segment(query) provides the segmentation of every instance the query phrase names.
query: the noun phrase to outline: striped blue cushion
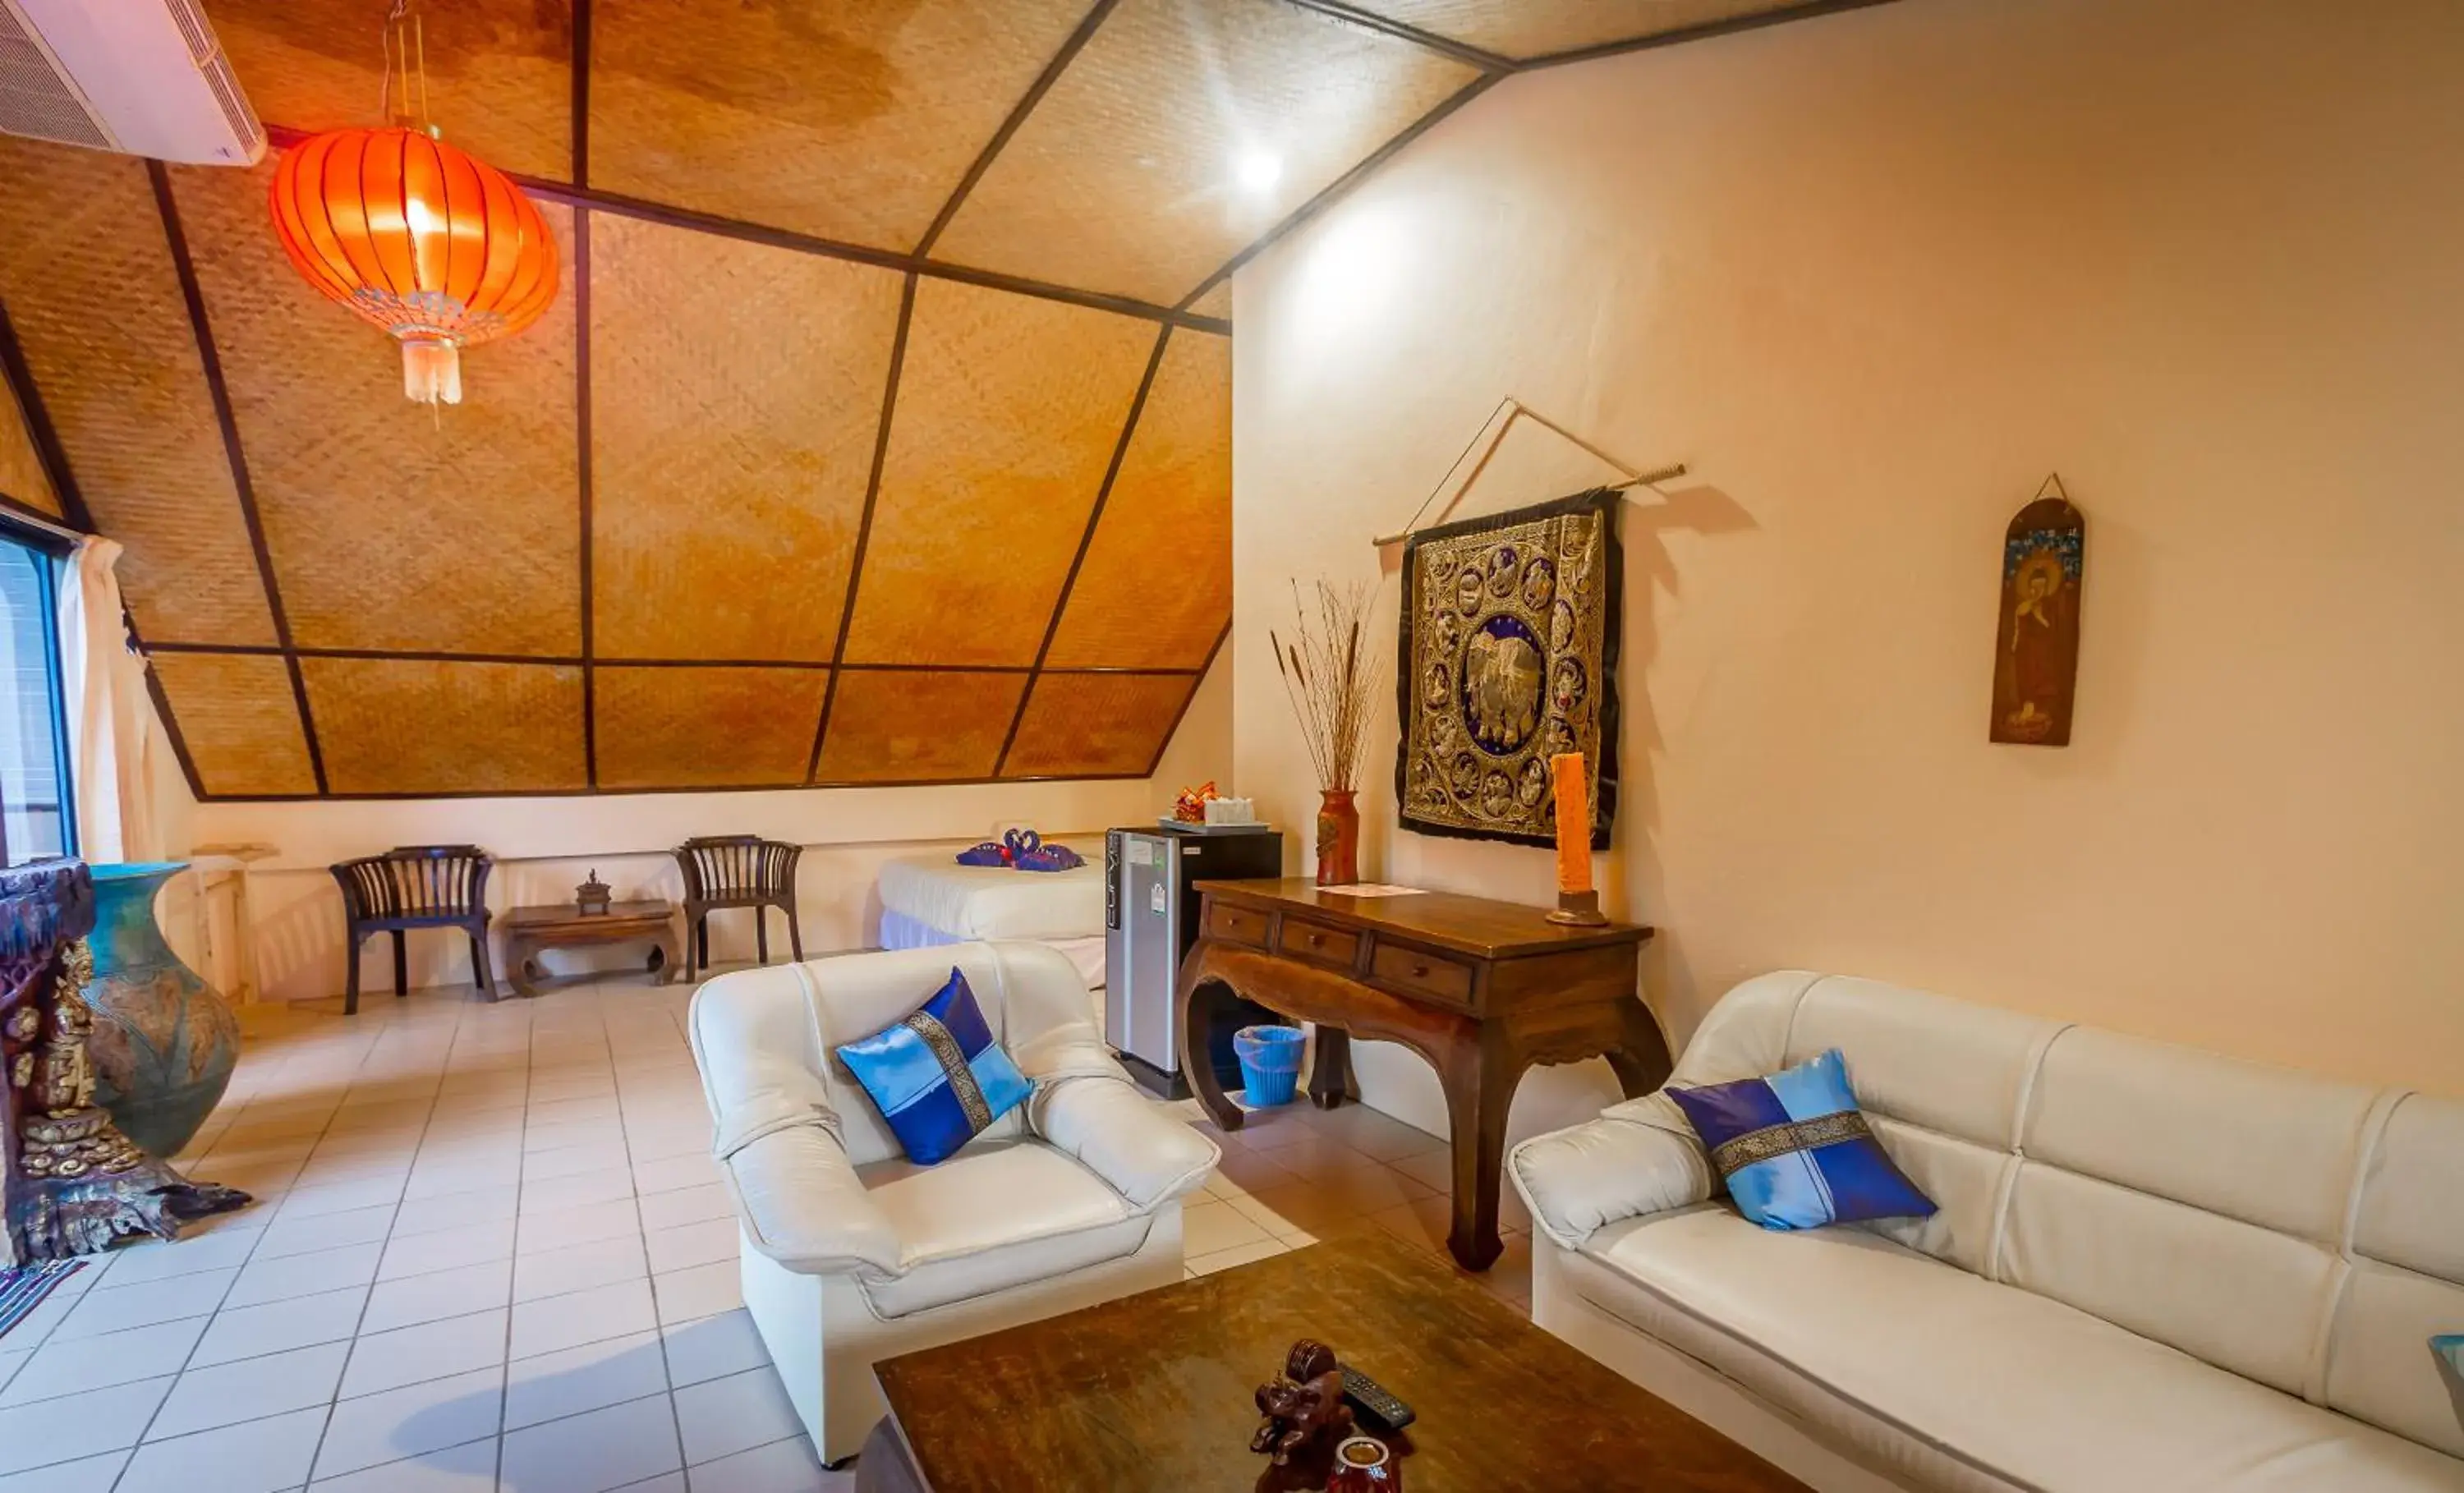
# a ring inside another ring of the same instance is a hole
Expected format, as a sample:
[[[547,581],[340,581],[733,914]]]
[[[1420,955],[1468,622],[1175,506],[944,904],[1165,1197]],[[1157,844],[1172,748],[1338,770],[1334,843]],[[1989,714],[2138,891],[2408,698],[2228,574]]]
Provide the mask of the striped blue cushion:
[[[1882,1218],[1930,1216],[1936,1206],[1897,1169],[1871,1132],[1852,1095],[1843,1055],[1832,1048],[1804,1065],[1757,1079],[1690,1089],[1667,1089],[1702,1138],[1742,1213],[1766,1228],[1787,1230]]]
[[[991,1034],[964,976],[954,967],[946,983],[915,1012],[877,1033],[835,1049],[887,1121],[910,1159],[927,1166],[945,1159],[1028,1096],[1030,1086]]]

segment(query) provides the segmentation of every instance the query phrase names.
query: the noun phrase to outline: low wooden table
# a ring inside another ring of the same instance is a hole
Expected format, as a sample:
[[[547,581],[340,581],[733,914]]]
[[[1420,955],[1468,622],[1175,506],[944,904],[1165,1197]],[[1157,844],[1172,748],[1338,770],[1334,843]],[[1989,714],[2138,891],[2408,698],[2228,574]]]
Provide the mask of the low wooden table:
[[[1577,927],[1550,922],[1543,908],[1438,892],[1363,897],[1330,891],[1306,879],[1201,881],[1200,934],[1182,963],[1177,988],[1184,1071],[1208,1116],[1225,1131],[1241,1130],[1244,1116],[1217,1082],[1208,1053],[1219,1011],[1233,995],[1320,1026],[1309,1096],[1321,1108],[1334,1108],[1351,1089],[1350,1035],[1398,1042],[1430,1062],[1447,1100],[1452,1167],[1450,1253],[1469,1270],[1487,1269],[1503,1249],[1497,1226],[1505,1129],[1512,1095],[1526,1068],[1605,1055],[1628,1098],[1656,1089],[1672,1069],[1668,1047],[1639,992],[1639,951],[1655,930],[1631,923]]]
[[[1260,1421],[1253,1391],[1278,1375],[1292,1341],[1320,1340],[1416,1409],[1418,1420],[1394,1438],[1408,1493],[1497,1493],[1503,1489],[1651,1490],[1655,1493],[1776,1493],[1804,1485],[1729,1439],[1560,1341],[1420,1247],[1382,1235],[1342,1239],[1037,1323],[886,1360],[875,1371],[891,1410],[857,1461],[858,1493],[1032,1493],[1036,1490],[1133,1489],[1200,1493],[1324,1487],[1324,1467],[1275,1470],[1247,1445]]]
[[[669,983],[680,967],[681,953],[672,906],[663,899],[613,903],[606,913],[581,914],[572,904],[515,908],[504,917],[506,972],[516,992],[524,997],[537,997],[532,962],[543,950],[649,940],[653,946],[646,964],[655,985]]]

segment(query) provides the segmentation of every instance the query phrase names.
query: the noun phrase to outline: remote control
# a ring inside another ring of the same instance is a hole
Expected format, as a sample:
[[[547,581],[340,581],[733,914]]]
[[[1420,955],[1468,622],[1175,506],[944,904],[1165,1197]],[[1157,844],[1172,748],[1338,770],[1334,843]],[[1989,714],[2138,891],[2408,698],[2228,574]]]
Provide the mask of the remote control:
[[[1400,1430],[1417,1419],[1414,1410],[1357,1369],[1345,1365],[1341,1370],[1341,1378],[1346,1396],[1357,1410],[1391,1430]]]

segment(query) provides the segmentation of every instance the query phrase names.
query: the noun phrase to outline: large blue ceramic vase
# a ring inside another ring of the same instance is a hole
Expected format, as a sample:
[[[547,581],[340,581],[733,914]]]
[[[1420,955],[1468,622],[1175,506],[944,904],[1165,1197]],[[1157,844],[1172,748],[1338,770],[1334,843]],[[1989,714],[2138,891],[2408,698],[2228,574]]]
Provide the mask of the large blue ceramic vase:
[[[222,1097],[239,1054],[239,1033],[233,1014],[222,998],[171,952],[154,917],[154,904],[162,886],[187,867],[177,862],[97,865],[90,867],[98,902],[96,930],[90,937],[95,977],[85,995],[97,1017],[89,1046],[99,1100],[123,1132],[146,1153],[167,1159],[185,1147]]]

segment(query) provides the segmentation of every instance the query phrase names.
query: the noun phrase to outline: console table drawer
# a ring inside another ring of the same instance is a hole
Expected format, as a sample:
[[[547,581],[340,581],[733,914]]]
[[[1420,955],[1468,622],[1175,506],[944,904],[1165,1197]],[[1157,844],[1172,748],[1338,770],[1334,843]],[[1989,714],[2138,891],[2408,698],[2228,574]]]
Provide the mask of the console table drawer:
[[[1210,938],[1262,948],[1266,946],[1267,918],[1265,913],[1245,908],[1216,903],[1209,903],[1204,934]]]
[[[1353,966],[1358,951],[1360,936],[1357,933],[1287,916],[1283,920],[1279,948],[1282,953],[1303,959],[1346,968]]]
[[[1469,966],[1444,955],[1380,942],[1373,952],[1372,971],[1375,977],[1405,990],[1461,1007],[1469,1007],[1474,974]]]

